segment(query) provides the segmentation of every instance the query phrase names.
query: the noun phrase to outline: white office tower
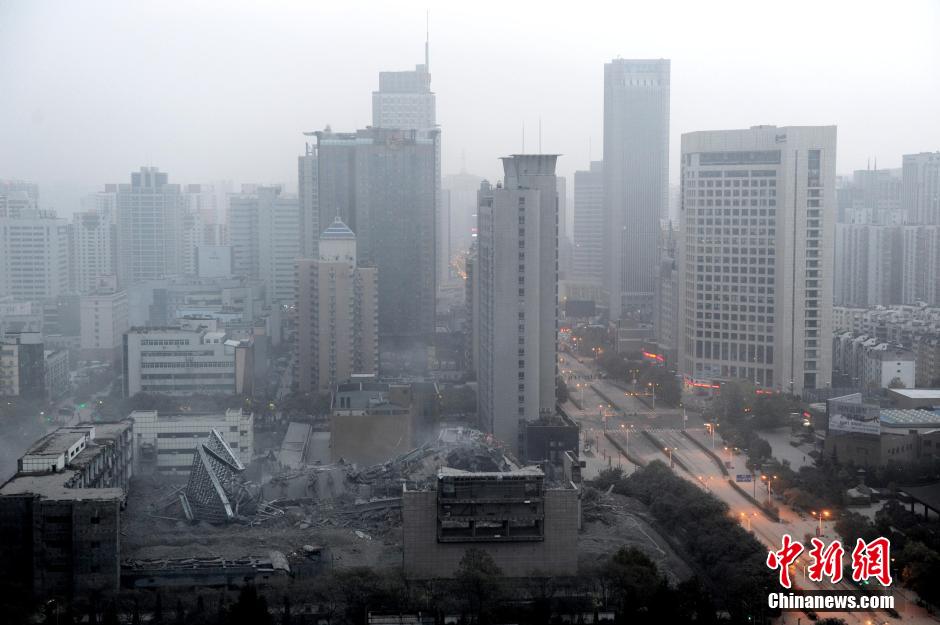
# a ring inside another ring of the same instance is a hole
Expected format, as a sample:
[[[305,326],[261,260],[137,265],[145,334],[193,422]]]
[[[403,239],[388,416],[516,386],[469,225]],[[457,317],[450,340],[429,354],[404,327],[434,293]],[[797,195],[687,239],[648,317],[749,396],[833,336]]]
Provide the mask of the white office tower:
[[[915,224],[940,224],[940,152],[926,152],[917,154],[908,154],[903,156],[902,171],[901,207],[907,214],[908,223]]]
[[[73,278],[73,290],[78,294],[87,294],[96,290],[100,277],[116,275],[117,252],[116,229],[111,208],[104,207],[100,210],[92,210],[74,213],[70,230],[71,240],[71,270]]]
[[[823,388],[830,383],[833,246],[835,213],[836,127],[755,127],[744,130],[695,132],[682,135],[681,174],[682,198],[679,292],[680,314],[679,366],[682,373],[697,379],[747,379],[761,386],[800,394],[803,389]]]
[[[181,274],[184,256],[182,231],[186,200],[177,184],[168,184],[168,174],[160,171],[155,167],[141,167],[140,171],[131,173],[131,184],[107,185],[104,193],[115,193],[117,233],[118,263],[117,267],[120,286],[124,288],[140,282]]]
[[[0,210],[0,297],[11,296],[20,300],[42,300],[67,294],[69,288],[68,225],[65,220],[57,218],[54,211],[45,211],[29,207],[33,202],[18,194],[23,203],[14,209],[8,206],[6,211]]]
[[[512,449],[518,449],[519,421],[554,412],[558,306],[557,301],[557,230],[558,202],[555,171],[556,155],[534,154],[503,157],[504,183],[493,188],[487,181],[481,184],[478,203],[479,229],[474,275],[479,303],[474,322],[479,344],[477,352],[478,408],[482,424]]]
[[[631,60],[617,59],[605,65],[604,106],[604,194],[606,220],[605,235],[605,285],[610,295],[610,319],[617,320],[626,316],[650,317],[651,313],[660,258],[657,249],[660,230],[660,217],[668,201],[668,169],[670,82],[670,60]]]
[[[604,236],[605,226],[603,192],[603,161],[591,161],[589,170],[574,172],[574,229],[573,272],[575,279],[601,284],[604,276]]]

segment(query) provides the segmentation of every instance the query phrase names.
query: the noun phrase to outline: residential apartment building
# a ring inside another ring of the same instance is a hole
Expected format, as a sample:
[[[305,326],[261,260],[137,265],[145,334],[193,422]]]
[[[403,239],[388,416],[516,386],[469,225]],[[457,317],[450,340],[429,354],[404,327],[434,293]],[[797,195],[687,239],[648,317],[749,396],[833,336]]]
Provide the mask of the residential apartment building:
[[[80,359],[116,363],[120,361],[123,343],[123,335],[129,328],[128,291],[111,288],[100,288],[81,297],[80,308]]]
[[[319,259],[297,259],[298,292],[297,311],[297,378],[301,392],[311,393],[328,391],[337,384],[346,381],[354,373],[378,373],[378,271],[373,267],[362,267],[357,264],[356,235],[337,217],[319,237]]]
[[[73,291],[78,294],[86,294],[96,289],[99,278],[106,276],[117,276],[117,243],[116,238],[117,228],[110,210],[76,212],[73,216],[70,232],[71,238],[70,246],[71,252],[70,256],[71,264]]]
[[[940,152],[924,153],[904,155],[902,163],[902,189],[901,208],[906,212],[908,223],[940,225]]]
[[[557,228],[558,202],[555,173],[556,155],[527,154],[503,157],[504,180],[502,185],[480,184],[478,213],[479,217],[478,251],[474,264],[474,306],[478,313],[474,320],[474,334],[479,342],[475,362],[477,373],[478,408],[482,426],[513,450],[519,446],[519,421],[554,414],[558,310]]]

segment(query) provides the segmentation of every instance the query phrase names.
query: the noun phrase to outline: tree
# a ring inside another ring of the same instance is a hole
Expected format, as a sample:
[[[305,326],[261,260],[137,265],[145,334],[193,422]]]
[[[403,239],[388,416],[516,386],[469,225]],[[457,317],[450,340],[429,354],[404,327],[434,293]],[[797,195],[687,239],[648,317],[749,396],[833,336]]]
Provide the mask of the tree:
[[[894,377],[888,384],[888,388],[893,389],[903,389],[907,387],[902,380],[898,377]]]
[[[465,613],[469,618],[469,622],[483,625],[490,622],[493,615],[494,609],[502,590],[501,584],[502,570],[498,567],[490,554],[482,549],[474,548],[468,548],[460,562],[455,576],[458,587],[464,600]]]

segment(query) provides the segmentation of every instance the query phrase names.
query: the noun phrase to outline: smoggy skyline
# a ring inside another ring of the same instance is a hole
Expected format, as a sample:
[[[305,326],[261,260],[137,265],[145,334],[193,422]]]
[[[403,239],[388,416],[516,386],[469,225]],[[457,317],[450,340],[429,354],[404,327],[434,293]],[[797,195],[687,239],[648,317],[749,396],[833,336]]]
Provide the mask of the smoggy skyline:
[[[670,178],[676,180],[679,136],[688,131],[746,127],[757,124],[838,125],[838,171],[845,174],[877,160],[880,167],[899,167],[904,153],[939,149],[940,143],[940,78],[934,64],[940,53],[935,33],[940,21],[940,4],[922,0],[886,10],[874,2],[793,3],[772,19],[756,14],[747,2],[628,4],[591,3],[574,10],[560,3],[506,6],[485,2],[430,7],[430,64],[443,138],[443,173],[466,170],[494,179],[499,176],[499,156],[522,151],[525,128],[525,151],[560,153],[559,174],[568,176],[603,156],[603,64],[614,58],[669,58],[672,62],[670,153]],[[168,172],[173,182],[274,182],[296,188],[296,158],[303,150],[303,132],[329,126],[343,132],[371,124],[371,92],[377,88],[379,71],[411,69],[423,61],[426,3],[348,3],[343,8],[288,1],[261,6],[245,3],[149,4],[0,1],[0,85],[0,176],[40,182],[45,204],[67,215],[78,208],[78,197],[111,182],[125,182],[140,165],[153,164]]]

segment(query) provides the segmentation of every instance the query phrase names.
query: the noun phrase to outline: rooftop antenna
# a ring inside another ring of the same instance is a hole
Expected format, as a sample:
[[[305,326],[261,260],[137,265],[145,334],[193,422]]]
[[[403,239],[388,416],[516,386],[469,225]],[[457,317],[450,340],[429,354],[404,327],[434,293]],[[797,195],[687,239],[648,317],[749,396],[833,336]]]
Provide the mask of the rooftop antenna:
[[[466,154],[465,149],[461,149],[461,173],[466,173]]]
[[[542,119],[540,115],[539,117],[539,121],[538,142],[539,150],[538,150],[541,155],[542,151]]]
[[[425,60],[426,72],[430,72],[429,59],[429,10],[426,10],[426,31],[425,54]]]
[[[525,126],[523,121],[522,128],[522,149],[520,153],[525,154]]]
[[[588,162],[590,166],[590,164],[592,160],[592,137],[589,136],[589,152],[588,156],[589,156]]]

